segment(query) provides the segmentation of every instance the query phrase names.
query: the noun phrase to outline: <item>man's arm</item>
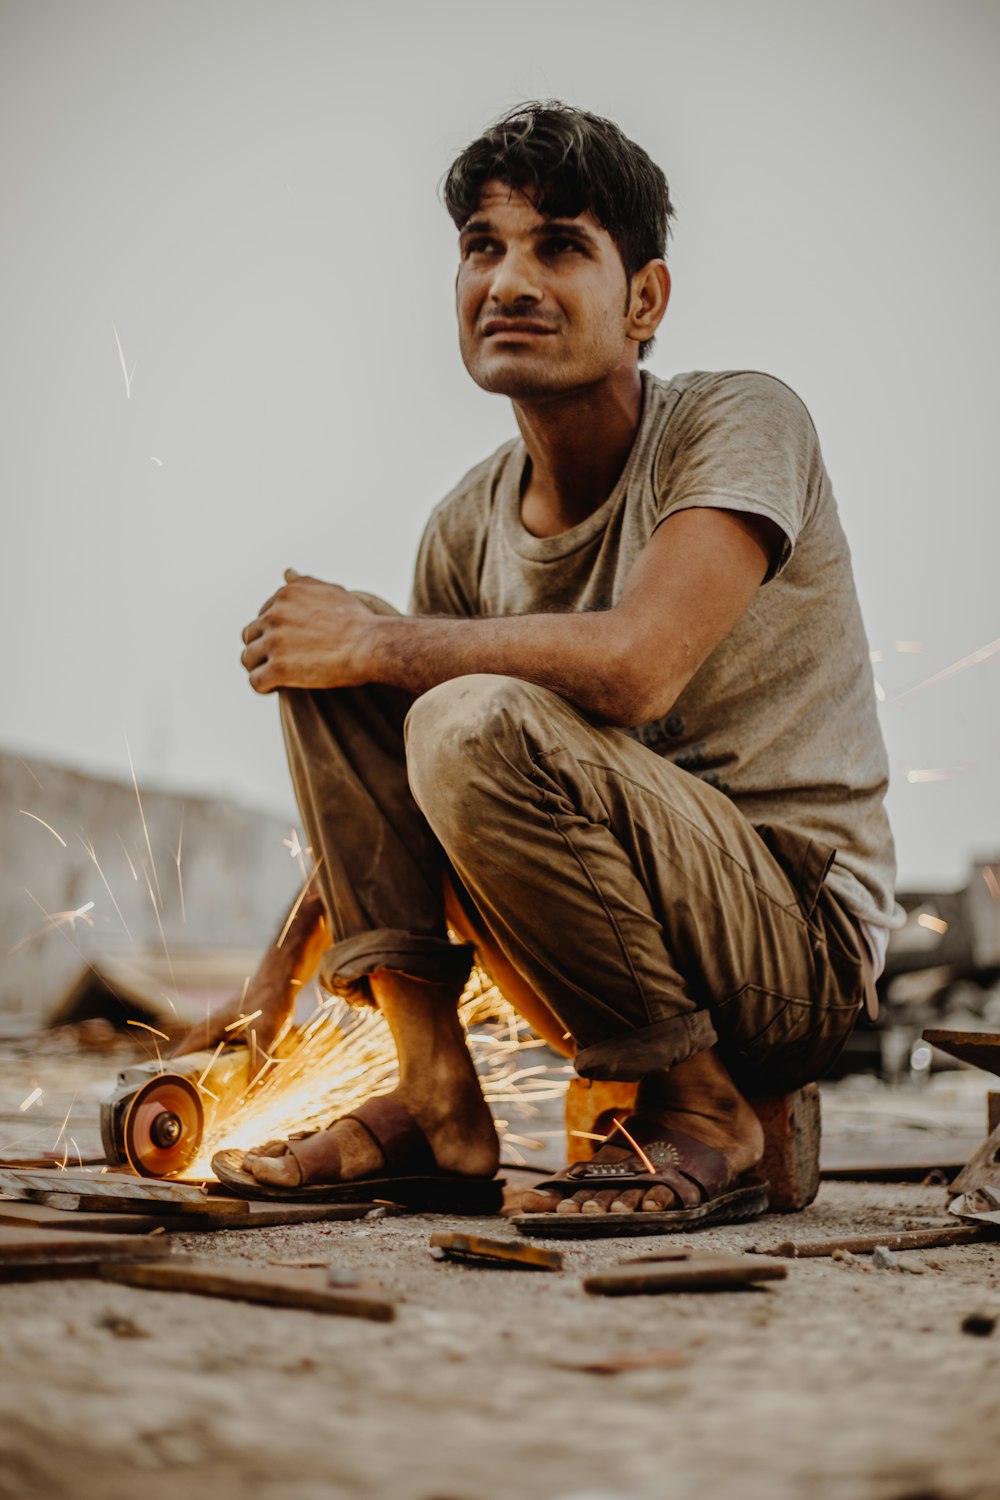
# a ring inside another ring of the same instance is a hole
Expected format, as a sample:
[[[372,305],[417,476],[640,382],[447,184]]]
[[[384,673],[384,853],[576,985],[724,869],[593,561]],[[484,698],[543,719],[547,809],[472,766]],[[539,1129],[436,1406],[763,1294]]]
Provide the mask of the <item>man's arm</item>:
[[[550,689],[601,720],[624,727],[641,724],[665,714],[703,661],[741,618],[781,547],[782,535],[776,524],[756,515],[695,507],[669,517],[658,528],[630,573],[621,602],[607,611],[560,613],[466,620],[377,616],[340,587],[288,572],[285,583],[244,631],[243,662],[255,690],[264,694],[283,687],[334,688],[376,681],[419,694],[444,681],[475,672],[515,676]]]

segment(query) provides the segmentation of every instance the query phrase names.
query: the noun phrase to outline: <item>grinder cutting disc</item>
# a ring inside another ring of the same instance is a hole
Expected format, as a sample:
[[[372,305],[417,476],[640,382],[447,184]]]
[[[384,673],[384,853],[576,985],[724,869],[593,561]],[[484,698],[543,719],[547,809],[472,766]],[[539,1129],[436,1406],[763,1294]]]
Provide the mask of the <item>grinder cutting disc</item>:
[[[166,1177],[178,1174],[195,1158],[202,1138],[205,1113],[195,1086],[179,1074],[154,1077],[137,1091],[130,1103],[124,1125],[124,1145],[128,1162],[138,1174],[149,1177]]]

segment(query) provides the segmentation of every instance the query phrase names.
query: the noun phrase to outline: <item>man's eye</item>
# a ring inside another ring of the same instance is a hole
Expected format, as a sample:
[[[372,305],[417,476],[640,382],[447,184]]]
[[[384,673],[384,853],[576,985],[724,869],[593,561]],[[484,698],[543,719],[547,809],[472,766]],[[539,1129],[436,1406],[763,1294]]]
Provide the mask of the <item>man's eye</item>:
[[[557,237],[545,241],[545,247],[550,253],[557,254],[561,254],[569,252],[579,252],[581,248],[577,241],[569,238]]]
[[[486,238],[475,238],[465,242],[463,246],[463,252],[465,256],[487,253],[496,253],[498,249],[497,242]]]

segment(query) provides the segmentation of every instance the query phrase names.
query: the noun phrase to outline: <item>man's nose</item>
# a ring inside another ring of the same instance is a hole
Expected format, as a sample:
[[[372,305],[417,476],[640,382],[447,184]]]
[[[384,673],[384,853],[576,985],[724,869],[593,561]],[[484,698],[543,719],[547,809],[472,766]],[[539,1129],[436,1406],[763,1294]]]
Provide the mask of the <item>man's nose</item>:
[[[496,305],[506,307],[526,303],[536,303],[541,300],[542,293],[535,270],[533,258],[514,247],[508,247],[496,267],[490,287],[490,295]]]

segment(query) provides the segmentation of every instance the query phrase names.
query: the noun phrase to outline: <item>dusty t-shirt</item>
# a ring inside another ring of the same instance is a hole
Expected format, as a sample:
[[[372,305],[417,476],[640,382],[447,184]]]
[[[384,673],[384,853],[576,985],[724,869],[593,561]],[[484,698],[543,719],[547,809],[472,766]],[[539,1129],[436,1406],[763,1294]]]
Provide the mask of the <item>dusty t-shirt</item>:
[[[800,399],[778,379],[757,372],[687,373],[665,382],[644,372],[641,423],[623,473],[608,500],[582,523],[553,537],[535,537],[521,525],[520,506],[527,454],[521,440],[511,441],[470,472],[433,512],[420,545],[411,608],[417,614],[494,617],[539,612],[609,609],[620,599],[629,573],[657,526],[685,507],[711,507],[768,516],[784,534],[782,553],[742,618],[707,658],[664,717],[630,731],[640,742],[728,794],[752,823],[783,827],[823,841],[838,851],[827,880],[837,896],[863,922],[879,969],[893,915],[894,848],[884,805],[888,765],[877,719],[870,662],[846,541],[813,424]]]

